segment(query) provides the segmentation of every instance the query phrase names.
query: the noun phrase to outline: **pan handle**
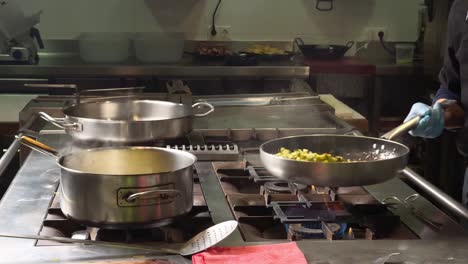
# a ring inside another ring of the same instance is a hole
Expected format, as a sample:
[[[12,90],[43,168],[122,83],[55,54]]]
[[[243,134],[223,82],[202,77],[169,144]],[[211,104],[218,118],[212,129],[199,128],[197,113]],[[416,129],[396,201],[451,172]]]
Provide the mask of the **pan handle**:
[[[198,117],[202,117],[206,116],[211,113],[215,110],[214,106],[206,102],[200,102],[192,105],[192,108],[195,108],[201,106],[205,106],[209,108],[210,109],[206,112],[201,114],[196,114],[193,116]]]
[[[75,91],[75,103],[77,104],[81,103],[81,96],[85,94],[113,93],[120,92],[127,92],[127,95],[117,96],[107,96],[103,99],[114,99],[134,97],[137,94],[141,94],[145,87],[136,87],[114,88],[94,89],[80,90],[76,84],[24,84],[24,87],[38,88],[59,89],[71,89]]]
[[[164,196],[168,198],[175,198],[181,195],[181,191],[173,189],[169,189],[165,190],[152,190],[140,192],[129,195],[126,199],[127,202],[133,202],[137,200],[152,199],[164,197]]]
[[[124,88],[113,88],[97,89],[93,89],[81,90],[77,96],[77,100],[76,98],[77,103],[84,102],[90,102],[106,100],[121,99],[130,98],[134,98],[143,93],[144,87],[126,87]],[[84,99],[80,97],[86,95],[100,95],[100,97],[94,98],[90,98]]]
[[[20,136],[19,138],[22,144],[36,151],[49,156],[56,158],[58,158],[58,151],[36,140],[26,136]]]
[[[73,130],[82,131],[82,125],[79,123],[73,123],[69,122],[62,118],[54,118],[44,112],[38,112],[39,116],[43,119],[60,128],[65,130],[68,129]]]
[[[400,125],[392,130],[381,136],[381,138],[389,140],[393,140],[398,137],[417,127],[418,124],[422,117],[420,116],[415,116],[415,117]]]

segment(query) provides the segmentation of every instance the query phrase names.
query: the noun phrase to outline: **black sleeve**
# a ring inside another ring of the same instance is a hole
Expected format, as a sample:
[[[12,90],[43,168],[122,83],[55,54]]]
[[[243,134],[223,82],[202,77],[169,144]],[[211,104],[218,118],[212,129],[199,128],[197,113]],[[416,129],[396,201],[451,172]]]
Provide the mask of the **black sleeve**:
[[[466,0],[456,0],[453,4],[449,15],[447,31],[447,45],[445,53],[443,65],[439,75],[439,79],[441,83],[441,89],[447,89],[454,94],[460,97],[461,93],[460,68],[460,64],[458,59],[459,55],[463,31],[465,26],[467,14],[467,4]],[[468,52],[468,51],[461,51],[464,52]]]

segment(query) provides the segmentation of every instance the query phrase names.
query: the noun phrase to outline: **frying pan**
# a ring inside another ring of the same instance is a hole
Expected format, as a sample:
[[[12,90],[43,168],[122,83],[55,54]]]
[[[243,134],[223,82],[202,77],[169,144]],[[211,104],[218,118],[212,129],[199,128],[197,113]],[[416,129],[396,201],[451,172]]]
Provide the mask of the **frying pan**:
[[[274,176],[286,181],[309,185],[335,187],[357,186],[377,184],[388,180],[396,176],[398,172],[405,168],[408,160],[409,148],[391,140],[416,127],[422,117],[417,116],[379,138],[341,135],[313,135],[289,137],[277,139],[264,143],[260,148],[260,157],[266,169]],[[328,163],[301,161],[286,159],[275,155],[283,147],[289,149],[306,149],[319,153],[328,153],[342,156],[346,159],[350,159],[353,162],[333,163]]]
[[[354,45],[354,41],[348,41],[345,46],[339,45],[305,45],[301,38],[296,38],[294,41],[299,48],[303,54],[305,58],[309,59],[328,60],[334,60],[342,58],[349,49]]]

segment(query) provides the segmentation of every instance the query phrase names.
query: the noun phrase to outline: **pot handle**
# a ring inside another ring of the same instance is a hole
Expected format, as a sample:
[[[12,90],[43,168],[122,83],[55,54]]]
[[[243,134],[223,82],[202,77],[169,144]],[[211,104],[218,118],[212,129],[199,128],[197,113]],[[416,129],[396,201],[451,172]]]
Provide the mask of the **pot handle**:
[[[165,190],[152,190],[135,193],[128,196],[125,200],[128,202],[133,202],[137,200],[151,199],[158,198],[164,196],[168,197],[173,198],[177,197],[181,195],[181,191],[173,189],[167,189]]]
[[[210,109],[206,112],[201,114],[196,114],[193,116],[198,117],[202,117],[206,116],[211,113],[215,110],[214,106],[206,102],[200,102],[192,105],[192,108],[195,108],[201,106],[205,106],[209,108]]]
[[[68,129],[80,131],[82,130],[82,125],[79,123],[73,123],[69,122],[62,118],[54,118],[44,112],[40,112],[38,113],[41,118],[58,127],[65,130],[66,129]]]
[[[46,155],[56,158],[58,158],[58,151],[36,140],[26,136],[19,136],[20,140],[22,144],[34,150]]]

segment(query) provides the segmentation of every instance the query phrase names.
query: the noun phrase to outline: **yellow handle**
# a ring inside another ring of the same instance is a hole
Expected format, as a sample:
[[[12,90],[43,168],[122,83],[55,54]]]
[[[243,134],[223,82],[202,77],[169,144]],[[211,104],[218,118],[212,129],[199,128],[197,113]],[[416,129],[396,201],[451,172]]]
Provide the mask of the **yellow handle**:
[[[27,136],[21,136],[21,142],[25,145],[35,150],[51,156],[57,157],[58,153],[58,151],[57,151],[51,147],[48,146],[34,139]]]

